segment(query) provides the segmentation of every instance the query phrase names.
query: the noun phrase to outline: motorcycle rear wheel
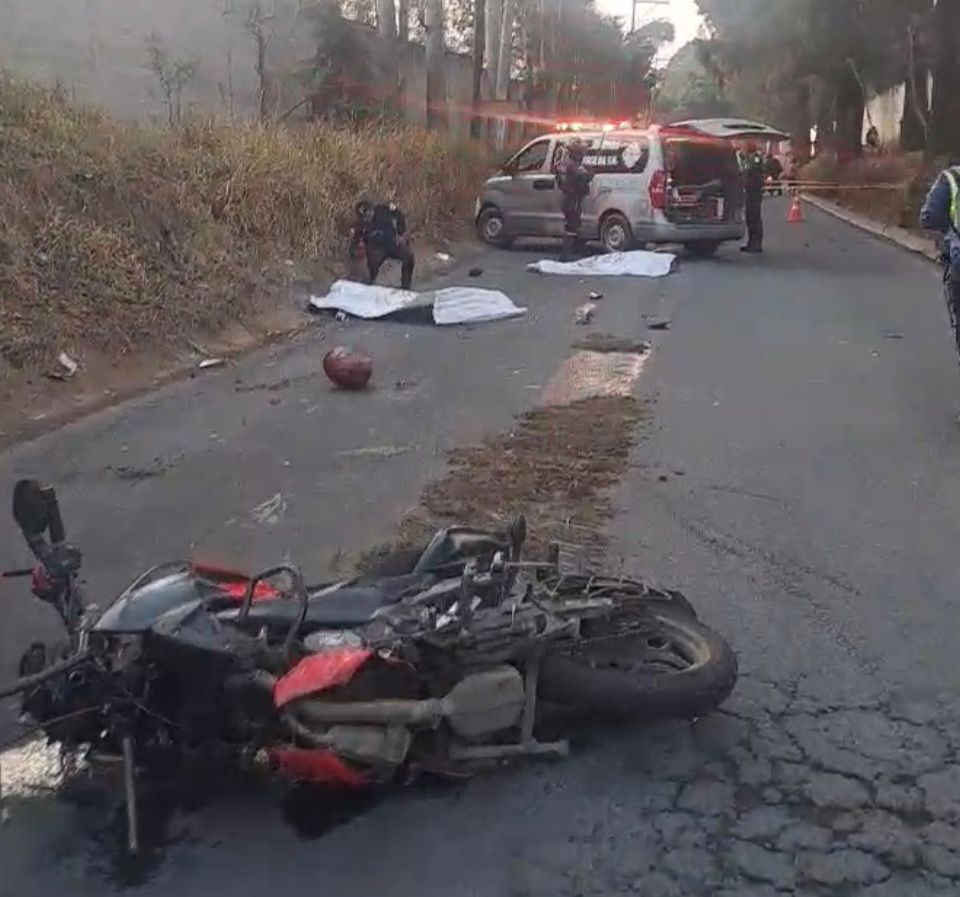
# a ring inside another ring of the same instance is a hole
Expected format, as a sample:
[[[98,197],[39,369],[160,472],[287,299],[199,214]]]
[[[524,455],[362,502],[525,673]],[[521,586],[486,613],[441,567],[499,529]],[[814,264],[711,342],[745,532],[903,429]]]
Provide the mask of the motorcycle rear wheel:
[[[538,695],[548,702],[565,705],[580,711],[612,716],[632,716],[648,719],[690,718],[705,715],[723,703],[733,690],[738,674],[737,660],[731,648],[722,637],[680,609],[652,608],[642,626],[633,632],[606,636],[603,632],[585,632],[585,642],[570,654],[547,655],[541,663]]]

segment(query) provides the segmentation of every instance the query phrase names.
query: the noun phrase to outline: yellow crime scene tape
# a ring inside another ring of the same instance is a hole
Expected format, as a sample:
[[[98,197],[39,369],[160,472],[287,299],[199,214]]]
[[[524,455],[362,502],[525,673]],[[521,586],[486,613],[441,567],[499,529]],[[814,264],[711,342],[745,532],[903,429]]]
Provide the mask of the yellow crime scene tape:
[[[795,190],[893,190],[901,190],[905,191],[910,189],[910,185],[904,184],[846,184],[811,181],[784,181],[783,184],[786,189]]]

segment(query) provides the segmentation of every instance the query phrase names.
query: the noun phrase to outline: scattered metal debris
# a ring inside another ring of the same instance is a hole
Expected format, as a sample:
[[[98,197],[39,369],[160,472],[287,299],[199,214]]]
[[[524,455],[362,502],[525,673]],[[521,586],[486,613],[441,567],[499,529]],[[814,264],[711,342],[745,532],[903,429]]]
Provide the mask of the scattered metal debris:
[[[201,370],[207,370],[221,367],[226,364],[226,360],[222,358],[206,358],[199,363],[198,368]]]
[[[888,331],[884,333],[884,338],[890,340],[900,340],[904,339],[904,334],[898,332],[892,331]]]
[[[273,496],[254,508],[251,512],[254,521],[260,525],[276,525],[287,510],[287,504],[281,492],[279,492]]]
[[[386,445],[384,446],[371,446],[337,452],[336,455],[342,457],[368,457],[389,458],[404,454],[411,450],[411,446],[394,446]]]
[[[479,267],[474,267],[469,270],[468,275],[474,278],[482,276],[484,272],[484,269]]]
[[[588,325],[592,323],[596,308],[596,304],[588,302],[575,309],[575,322],[579,325]]]
[[[587,295],[589,300],[594,302],[600,300],[604,299],[604,294],[600,292],[596,291],[592,291]]]
[[[79,369],[79,364],[74,360],[65,352],[61,352],[57,359],[58,367],[46,375],[51,379],[62,381],[70,380],[76,375]]]
[[[650,343],[643,340],[636,340],[604,333],[591,333],[573,343],[573,348],[602,353],[628,353],[642,355],[648,354],[652,348]]]
[[[438,252],[434,255],[438,261],[442,263],[448,263],[452,260],[452,256],[450,254],[443,252]]]
[[[671,319],[654,319],[647,322],[648,329],[658,331],[665,331],[671,328]]]

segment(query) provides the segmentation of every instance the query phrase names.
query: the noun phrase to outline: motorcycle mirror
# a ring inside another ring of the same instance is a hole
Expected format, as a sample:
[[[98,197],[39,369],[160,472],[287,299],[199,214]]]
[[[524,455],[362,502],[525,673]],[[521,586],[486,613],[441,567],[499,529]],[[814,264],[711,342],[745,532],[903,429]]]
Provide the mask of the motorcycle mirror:
[[[20,529],[28,540],[44,534],[49,526],[48,507],[43,488],[37,480],[20,480],[15,485],[13,493],[13,515]]]

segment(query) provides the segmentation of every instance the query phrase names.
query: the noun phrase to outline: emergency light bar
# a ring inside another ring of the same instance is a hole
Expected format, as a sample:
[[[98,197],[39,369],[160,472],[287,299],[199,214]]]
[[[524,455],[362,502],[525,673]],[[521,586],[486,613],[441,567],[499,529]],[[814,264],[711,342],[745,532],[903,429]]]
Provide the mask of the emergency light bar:
[[[563,131],[601,130],[605,132],[611,132],[615,130],[630,129],[634,124],[628,120],[624,120],[616,123],[608,122],[561,122],[556,125],[556,131]]]

